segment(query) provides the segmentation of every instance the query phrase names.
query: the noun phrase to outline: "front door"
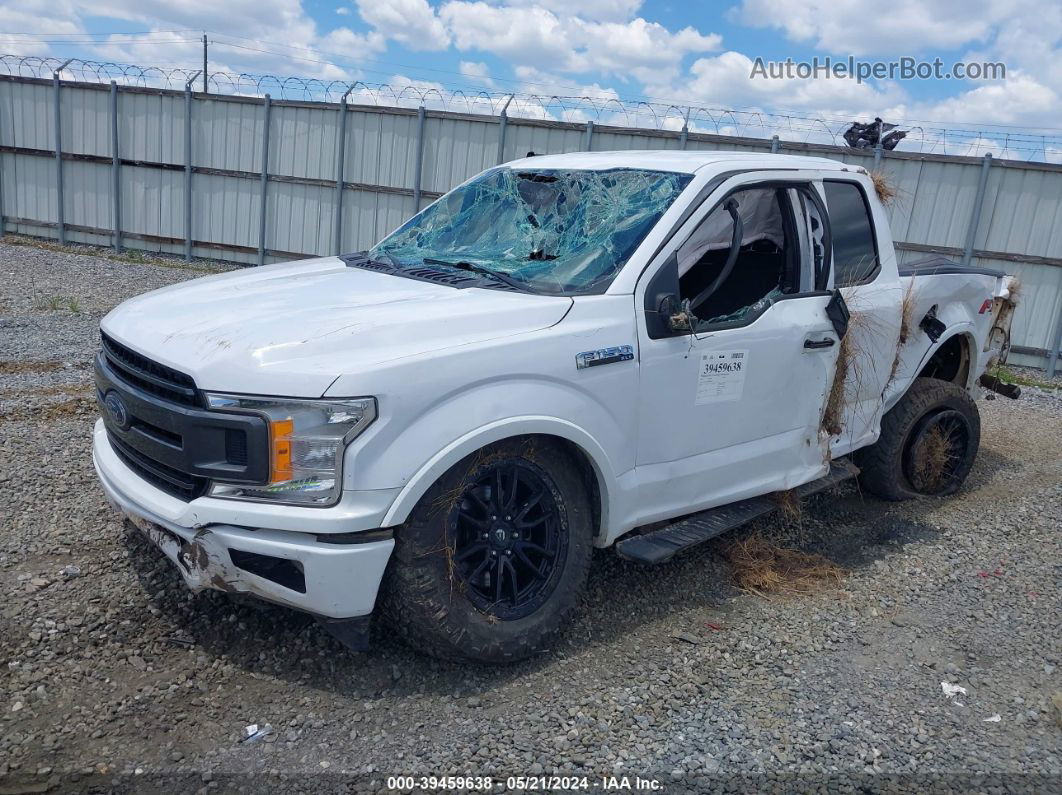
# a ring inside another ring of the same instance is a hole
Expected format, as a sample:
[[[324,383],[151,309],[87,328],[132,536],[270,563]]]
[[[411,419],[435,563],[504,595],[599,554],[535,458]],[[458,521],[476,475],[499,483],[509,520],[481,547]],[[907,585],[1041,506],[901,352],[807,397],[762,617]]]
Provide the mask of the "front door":
[[[640,328],[640,384],[637,474],[646,522],[802,484],[824,474],[828,466],[826,436],[820,433],[821,417],[840,345],[825,309],[831,297],[824,289],[830,260],[816,244],[801,198],[822,207],[806,178],[764,181],[763,173],[733,178],[721,186],[668,243],[641,281],[636,299],[645,312]],[[679,319],[664,322],[653,306],[671,288],[679,298],[664,307],[678,308]],[[692,331],[681,330],[683,310],[691,317]]]

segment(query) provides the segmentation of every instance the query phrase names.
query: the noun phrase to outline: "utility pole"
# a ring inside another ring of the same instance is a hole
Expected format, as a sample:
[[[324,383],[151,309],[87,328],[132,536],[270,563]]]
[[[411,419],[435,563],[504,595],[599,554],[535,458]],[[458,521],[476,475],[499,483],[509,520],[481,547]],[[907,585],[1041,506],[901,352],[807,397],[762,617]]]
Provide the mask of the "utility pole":
[[[206,32],[205,31],[202,37],[203,53],[202,78],[202,90],[204,94],[208,92],[208,45]]]

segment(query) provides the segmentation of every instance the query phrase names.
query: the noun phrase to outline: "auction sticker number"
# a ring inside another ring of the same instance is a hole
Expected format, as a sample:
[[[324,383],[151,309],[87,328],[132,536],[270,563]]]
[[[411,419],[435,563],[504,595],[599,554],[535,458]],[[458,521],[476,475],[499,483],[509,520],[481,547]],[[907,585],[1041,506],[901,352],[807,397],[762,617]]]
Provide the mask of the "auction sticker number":
[[[397,791],[488,791],[494,789],[494,780],[489,776],[451,775],[449,776],[388,776],[386,782],[388,790]]]
[[[702,354],[696,392],[696,404],[701,405],[709,403],[736,400],[742,398],[746,370],[748,366],[748,350],[738,350],[736,351],[715,351]]]

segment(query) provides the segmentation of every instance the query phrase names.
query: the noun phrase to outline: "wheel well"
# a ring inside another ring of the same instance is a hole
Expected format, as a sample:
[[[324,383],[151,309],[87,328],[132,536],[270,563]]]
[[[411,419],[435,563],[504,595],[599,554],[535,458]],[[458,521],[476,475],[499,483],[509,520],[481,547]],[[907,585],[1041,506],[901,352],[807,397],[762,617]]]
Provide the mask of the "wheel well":
[[[957,334],[941,344],[920,372],[919,377],[936,379],[954,383],[965,388],[968,384],[970,367],[970,345],[965,335]]]
[[[531,440],[548,440],[559,445],[567,451],[572,461],[578,469],[586,487],[591,507],[591,519],[595,538],[599,538],[603,531],[602,520],[602,492],[597,472],[588,454],[577,444],[566,438],[549,434],[536,434],[515,438],[525,438]]]

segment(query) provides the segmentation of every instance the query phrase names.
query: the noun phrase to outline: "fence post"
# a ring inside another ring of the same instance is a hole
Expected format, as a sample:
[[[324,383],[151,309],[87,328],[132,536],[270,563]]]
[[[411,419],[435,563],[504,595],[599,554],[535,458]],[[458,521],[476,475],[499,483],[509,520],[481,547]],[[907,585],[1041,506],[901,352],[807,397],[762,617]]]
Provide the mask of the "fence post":
[[[770,150],[772,154],[777,154],[780,149],[780,141],[779,136],[776,134],[772,136],[771,143],[771,150]]]
[[[691,109],[688,107],[684,117],[680,135],[680,149],[684,151],[687,147],[689,127],[688,126],[688,121]]]
[[[191,85],[198,75],[198,73],[188,80],[185,85],[185,189],[184,193],[185,225],[185,261],[189,263],[192,259],[192,144],[192,126],[191,122],[192,110],[192,94]]]
[[[268,176],[271,98],[269,94],[264,95],[264,120],[261,180],[260,185],[260,213],[259,236],[258,265],[264,265],[265,254],[266,214],[266,207]]]
[[[423,159],[424,129],[425,131],[425,109],[422,104],[418,109],[418,128],[415,159],[414,182],[414,203],[415,205],[414,214],[420,211],[421,193],[421,186]]]
[[[586,127],[584,150],[587,151],[592,151],[592,141],[594,129],[594,122],[588,119]]]
[[[506,138],[507,124],[507,109],[514,96],[513,94],[510,94],[503,107],[500,114],[499,125],[499,136],[497,162],[499,164],[504,162],[504,151]]]
[[[346,90],[341,99],[339,106],[339,123],[337,139],[336,174],[334,232],[334,249],[336,256],[342,252],[342,212],[344,181],[345,141],[347,120],[346,100],[353,89],[353,85]]]
[[[112,80],[110,86],[111,133],[112,153],[112,203],[113,225],[113,245],[115,252],[121,252],[121,208],[120,185],[120,157],[118,111],[118,89],[116,81]]]
[[[1048,379],[1054,378],[1056,371],[1058,358],[1062,349],[1062,310],[1060,310],[1056,328],[1053,346],[1049,352],[1049,356],[1046,374]]]
[[[59,74],[73,59],[66,60],[58,69],[53,71],[54,119],[57,199],[57,223],[58,241],[60,245],[65,245],[66,239],[64,216],[64,194],[61,133],[60,97],[60,83]]]
[[[967,267],[971,260],[974,248],[976,236],[981,217],[983,200],[986,190],[988,174],[992,159],[992,152],[987,152],[984,156],[982,163],[982,168],[973,207],[971,219],[968,228],[965,248],[961,263]]]
[[[874,146],[874,158],[873,171],[879,171],[881,162],[883,155],[883,148],[880,141]]]
[[[5,236],[4,202],[3,201],[3,160],[2,153],[0,153],[0,237]]]

